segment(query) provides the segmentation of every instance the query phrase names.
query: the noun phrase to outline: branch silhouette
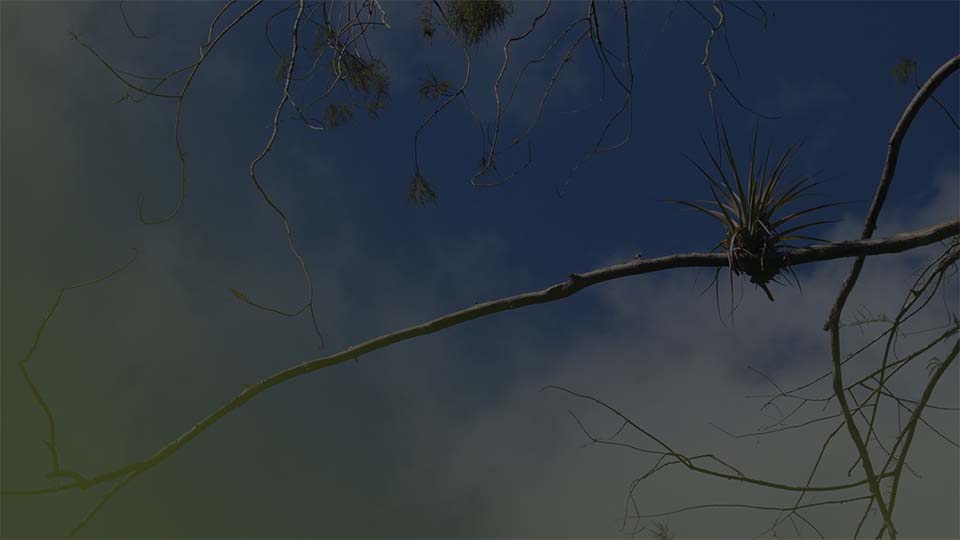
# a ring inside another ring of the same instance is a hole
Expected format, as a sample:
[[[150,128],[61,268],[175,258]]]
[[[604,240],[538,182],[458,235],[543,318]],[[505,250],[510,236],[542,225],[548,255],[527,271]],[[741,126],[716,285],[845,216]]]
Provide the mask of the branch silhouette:
[[[869,480],[872,496],[885,520],[880,535],[886,530],[893,539],[898,534],[892,519],[892,506],[884,499],[876,472],[862,436],[854,420],[844,387],[841,363],[840,320],[845,304],[861,273],[866,256],[858,255],[836,298],[825,327],[830,332],[830,345],[834,368],[833,386],[834,394],[839,402],[850,437],[856,447],[863,468]],[[960,67],[960,54],[950,59],[934,72],[924,85],[919,89],[904,111],[889,139],[888,150],[878,186],[866,218],[861,238],[865,240],[871,238],[876,228],[879,216],[895,174],[901,144],[915,117],[940,85]],[[896,484],[890,500],[895,498]]]
[[[637,259],[626,263],[599,268],[582,274],[570,274],[569,279],[541,290],[523,293],[482,303],[412,326],[368,340],[333,354],[309,360],[277,372],[247,387],[233,398],[148,458],[86,479],[79,479],[60,486],[29,490],[6,491],[7,494],[32,495],[82,489],[114,480],[134,472],[143,472],[155,466],[182,448],[225,416],[265,391],[282,383],[319,370],[340,364],[397,343],[433,333],[480,318],[515,309],[562,300],[594,285],[617,279],[678,268],[725,267],[730,263],[724,253],[690,253],[672,255],[650,259]],[[794,265],[851,257],[898,253],[937,242],[960,233],[960,220],[949,220],[944,223],[916,231],[895,235],[885,239],[872,239],[813,246],[784,252],[782,256]]]

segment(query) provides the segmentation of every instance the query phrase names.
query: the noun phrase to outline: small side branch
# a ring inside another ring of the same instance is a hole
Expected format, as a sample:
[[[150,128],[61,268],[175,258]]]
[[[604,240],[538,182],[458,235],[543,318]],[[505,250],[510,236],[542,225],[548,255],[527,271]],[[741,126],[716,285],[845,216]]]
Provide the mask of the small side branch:
[[[35,400],[41,408],[47,419],[48,429],[48,440],[44,441],[50,453],[51,465],[51,471],[46,475],[48,479],[61,478],[67,478],[81,483],[87,480],[77,472],[62,468],[59,455],[55,416],[39,389],[29,374],[28,365],[38,348],[48,324],[55,314],[60,305],[65,293],[69,291],[97,284],[107,280],[126,270],[137,259],[138,251],[134,249],[130,259],[121,265],[106,273],[90,280],[78,283],[61,288],[46,316],[42,320],[35,334],[34,339],[26,355],[18,364],[19,369],[23,378]]]

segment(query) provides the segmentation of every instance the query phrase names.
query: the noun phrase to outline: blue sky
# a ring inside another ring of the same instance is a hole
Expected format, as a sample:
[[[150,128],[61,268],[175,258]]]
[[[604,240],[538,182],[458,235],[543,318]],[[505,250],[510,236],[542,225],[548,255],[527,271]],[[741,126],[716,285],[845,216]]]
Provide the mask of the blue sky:
[[[777,288],[773,305],[748,285],[734,324],[720,322],[712,294],[700,295],[713,274],[686,270],[606,284],[561,302],[503,314],[402,344],[283,385],[255,399],[166,462],[129,485],[83,532],[91,537],[618,537],[627,486],[649,464],[645,456],[588,445],[567,410],[574,409],[591,427],[617,427],[609,415],[541,387],[554,383],[601,397],[690,452],[712,449],[777,478],[803,476],[823,434],[731,442],[708,424],[751,430],[764,421],[758,404],[741,396],[769,389],[747,367],[761,367],[785,381],[800,382],[828,368],[827,336],[820,328],[849,263],[841,260],[798,270],[804,289]],[[111,282],[68,293],[30,366],[58,416],[64,465],[93,474],[148,455],[256,379],[320,354],[308,319],[275,317],[235,301],[230,286],[287,309],[303,302],[303,278],[285,243],[283,225],[257,194],[246,169],[264,144],[280,89],[262,24],[280,4],[267,4],[211,54],[183,107],[189,184],[185,206],[173,222],[151,227],[138,224],[135,205],[142,193],[148,215],[164,214],[175,204],[178,165],[173,144],[173,105],[156,100],[114,104],[126,90],[68,32],[131,71],[162,71],[194,60],[217,3],[126,3],[131,25],[155,37],[140,41],[127,34],[116,3],[2,3],[2,461],[4,490],[41,485],[48,465],[42,442],[46,424],[15,368],[59,287],[100,273],[140,249],[138,262]],[[424,134],[424,172],[439,194],[438,205],[416,206],[406,198],[415,128],[434,107],[415,94],[425,73],[459,82],[463,56],[450,36],[418,37],[416,3],[384,2],[392,30],[377,29],[370,42],[391,69],[391,101],[377,121],[360,114],[346,127],[319,132],[285,120],[275,149],[260,167],[265,186],[290,218],[298,247],[313,271],[318,319],[329,351],[481,301],[547,286],[579,272],[632,258],[710,249],[719,239],[718,225],[664,200],[706,198],[706,183],[684,156],[706,161],[698,136],[713,130],[701,60],[709,28],[692,9],[669,2],[630,5],[635,82],[632,137],[626,147],[592,158],[571,177],[563,198],[556,192],[622,99],[608,78],[604,100],[590,46],[579,49],[559,81],[533,134],[534,165],[500,188],[476,189],[467,183],[479,158],[477,130],[462,104],[453,104]],[[893,80],[890,69],[903,56],[918,60],[921,79],[958,51],[957,3],[775,3],[766,29],[731,10],[728,29],[740,76],[721,41],[714,42],[714,67],[750,108],[783,118],[760,123],[761,135],[778,149],[806,137],[795,172],[824,171],[821,198],[853,202],[830,213],[842,222],[820,230],[830,240],[856,237],[880,173],[889,135],[913,91]],[[929,105],[920,113],[906,141],[879,233],[918,229],[958,215],[958,133],[943,114]],[[957,537],[957,451],[923,431],[915,450],[924,478],[905,480],[900,522],[907,537]],[[83,516],[98,494],[86,492],[29,499],[3,497],[4,537],[61,535]],[[650,513],[703,502],[766,501],[770,494],[675,473],[650,484],[641,495]],[[872,259],[850,306],[891,313],[912,275],[934,252]],[[542,5],[520,1],[505,28],[475,49],[470,104],[487,121],[493,113],[492,84],[506,37],[524,30]],[[769,524],[767,515],[705,510],[669,518],[678,537],[751,537]],[[559,2],[531,40],[515,46],[517,62],[536,54],[584,6]],[[756,120],[719,89],[715,97],[737,148],[746,153]],[[511,130],[530,119],[549,69],[533,69],[506,124]],[[858,510],[846,508],[818,513],[823,530],[845,535]],[[614,51],[625,46],[611,5],[600,8]],[[958,83],[953,76],[937,94],[956,116]],[[955,369],[938,394],[941,404],[958,404]],[[931,417],[956,441],[956,415]],[[823,478],[844,477],[844,454]],[[931,312],[917,327],[939,323],[943,312]],[[870,336],[849,332],[850,346]]]

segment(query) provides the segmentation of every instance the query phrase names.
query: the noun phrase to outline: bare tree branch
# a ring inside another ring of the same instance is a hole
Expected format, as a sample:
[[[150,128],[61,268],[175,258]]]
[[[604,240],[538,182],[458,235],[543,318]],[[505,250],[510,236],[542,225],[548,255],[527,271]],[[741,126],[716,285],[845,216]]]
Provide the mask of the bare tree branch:
[[[29,350],[25,356],[18,364],[22,376],[35,400],[43,411],[47,419],[48,429],[48,440],[44,441],[50,453],[51,463],[51,471],[46,475],[48,479],[59,478],[67,478],[80,482],[85,481],[85,477],[74,471],[63,469],[60,462],[57,438],[56,421],[53,413],[39,389],[30,376],[28,369],[28,364],[37,350],[41,339],[48,324],[57,311],[66,292],[72,290],[97,284],[107,280],[127,269],[136,259],[139,253],[135,248],[131,257],[127,262],[104,274],[87,281],[78,283],[61,288],[47,314],[41,321]]]
[[[729,265],[725,254],[711,253],[689,253],[650,259],[638,259],[625,263],[597,269],[583,274],[570,274],[570,279],[541,290],[519,294],[479,304],[432,320],[371,339],[330,355],[306,361],[275,373],[247,387],[236,396],[148,458],[92,477],[87,480],[79,480],[56,487],[5,492],[11,494],[27,495],[56,492],[88,487],[116,479],[135,471],[146,470],[160,463],[224,417],[266,390],[292,379],[351,360],[397,343],[433,333],[476,319],[519,308],[561,300],[594,285],[620,278],[678,268],[721,267]],[[785,254],[793,265],[868,254],[896,253],[935,242],[960,233],[960,220],[951,220],[936,226],[909,233],[900,234],[885,240],[871,240],[844,242],[838,245],[811,246]]]
[[[840,319],[846,300],[855,286],[865,261],[865,256],[861,255],[855,259],[849,275],[842,285],[825,327],[830,333],[830,342],[834,368],[833,389],[841,407],[850,436],[856,447],[861,460],[861,464],[868,477],[874,499],[883,516],[885,528],[891,537],[895,539],[897,531],[893,524],[891,511],[884,499],[880,490],[879,481],[862,436],[853,418],[846,396],[842,374],[840,343]],[[922,107],[944,80],[960,67],[960,54],[950,59],[937,70],[918,91],[905,110],[892,133],[888,145],[888,151],[878,187],[867,216],[861,238],[865,240],[871,237],[876,228],[879,215],[895,173],[900,148],[902,141],[914,119]]]
[[[265,201],[281,219],[284,225],[289,249],[296,259],[300,267],[305,280],[307,298],[305,304],[298,310],[292,313],[287,313],[252,302],[243,295],[234,290],[234,296],[251,305],[277,313],[289,316],[295,316],[308,308],[315,333],[319,339],[321,348],[324,343],[319,327],[314,307],[314,293],[312,280],[310,272],[304,259],[296,247],[293,237],[292,227],[286,215],[268,194],[256,175],[256,167],[271,151],[277,139],[279,132],[280,116],[284,107],[289,100],[290,83],[295,69],[298,46],[298,29],[304,13],[305,1],[299,0],[297,12],[291,30],[292,41],[290,54],[283,86],[282,96],[275,110],[270,136],[259,154],[249,163],[249,174],[255,187]]]

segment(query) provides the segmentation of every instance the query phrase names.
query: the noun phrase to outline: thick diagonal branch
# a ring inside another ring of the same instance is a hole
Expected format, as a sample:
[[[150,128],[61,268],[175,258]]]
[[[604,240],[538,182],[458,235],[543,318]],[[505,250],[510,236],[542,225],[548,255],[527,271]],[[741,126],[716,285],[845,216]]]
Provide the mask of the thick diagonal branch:
[[[11,491],[6,493],[24,495],[56,492],[88,487],[117,479],[135,471],[144,471],[163,461],[227,415],[266,390],[297,377],[351,360],[394,344],[437,332],[476,319],[519,308],[561,300],[589,287],[611,280],[677,268],[706,267],[723,267],[729,264],[725,254],[711,253],[689,253],[649,259],[636,259],[626,263],[601,268],[582,274],[571,274],[568,280],[541,290],[524,293],[479,304],[437,318],[429,321],[374,338],[331,355],[309,360],[275,373],[247,387],[236,396],[147,459],[84,480],[44,489],[24,491]],[[895,253],[930,244],[960,234],[960,220],[951,220],[932,227],[879,240],[853,241],[827,245],[818,245],[786,252],[782,255],[793,265],[848,257]]]

